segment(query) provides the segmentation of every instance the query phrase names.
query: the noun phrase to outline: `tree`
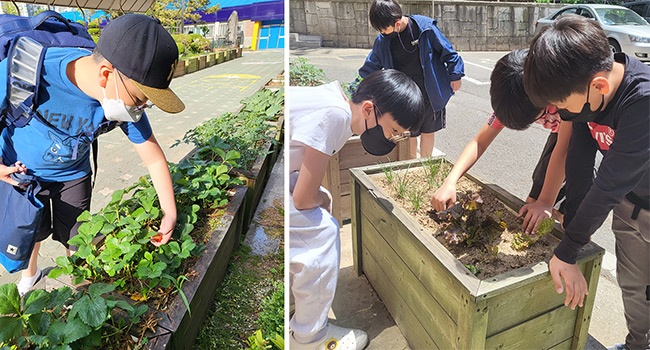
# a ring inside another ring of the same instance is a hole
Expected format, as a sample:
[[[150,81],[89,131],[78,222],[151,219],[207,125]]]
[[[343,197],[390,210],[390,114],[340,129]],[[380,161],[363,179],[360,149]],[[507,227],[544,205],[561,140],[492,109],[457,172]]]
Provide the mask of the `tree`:
[[[203,23],[199,11],[209,14],[214,13],[220,9],[219,5],[210,6],[210,0],[157,0],[146,13],[159,19],[164,27],[177,29],[177,31],[182,33],[185,19],[195,24]]]

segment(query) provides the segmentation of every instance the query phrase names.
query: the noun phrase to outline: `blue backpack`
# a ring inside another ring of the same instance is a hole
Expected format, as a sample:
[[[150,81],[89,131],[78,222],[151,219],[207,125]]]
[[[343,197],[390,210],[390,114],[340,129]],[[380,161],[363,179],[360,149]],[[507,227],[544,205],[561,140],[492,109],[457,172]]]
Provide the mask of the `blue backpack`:
[[[47,121],[38,114],[37,108],[40,77],[46,50],[50,47],[71,47],[93,49],[96,45],[84,26],[67,20],[57,12],[45,11],[33,17],[24,17],[12,15],[0,15],[0,60],[7,60],[7,108],[0,112],[0,134],[4,127],[25,127],[33,118],[53,128]],[[20,189],[0,180],[0,194],[2,202],[0,213],[0,263],[11,273],[27,268],[29,259],[35,243],[35,239],[44,205],[35,197],[40,187],[34,179],[26,188]],[[85,131],[84,134],[93,140],[93,157],[95,169],[97,169],[97,136],[114,128],[119,123],[106,121],[93,131]]]

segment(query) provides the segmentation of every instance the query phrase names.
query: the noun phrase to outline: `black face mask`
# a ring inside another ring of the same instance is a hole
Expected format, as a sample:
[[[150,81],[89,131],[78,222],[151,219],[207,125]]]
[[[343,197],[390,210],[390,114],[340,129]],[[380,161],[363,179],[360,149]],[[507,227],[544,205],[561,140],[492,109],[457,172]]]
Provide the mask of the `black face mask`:
[[[398,33],[395,29],[392,33],[388,34],[381,34],[384,39],[391,39],[395,38],[398,34]]]
[[[562,120],[574,122],[579,123],[583,123],[590,122],[594,120],[600,115],[602,108],[604,104],[604,95],[601,95],[602,97],[601,103],[596,111],[592,111],[589,100],[590,85],[588,85],[587,96],[587,100],[583,106],[581,111],[578,113],[569,112],[568,110],[564,109],[559,109],[557,110]]]
[[[381,126],[378,122],[377,114],[377,109],[375,109],[375,114],[376,126],[369,129],[366,122],[366,130],[360,135],[360,139],[364,148],[369,154],[377,156],[382,156],[387,154],[391,152],[394,148],[397,145],[384,137],[384,133]]]

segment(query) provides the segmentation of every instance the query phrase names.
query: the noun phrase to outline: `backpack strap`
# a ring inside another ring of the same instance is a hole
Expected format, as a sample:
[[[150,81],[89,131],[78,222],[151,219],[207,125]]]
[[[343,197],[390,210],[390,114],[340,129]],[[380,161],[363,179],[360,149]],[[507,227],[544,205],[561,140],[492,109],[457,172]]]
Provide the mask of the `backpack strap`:
[[[6,111],[6,123],[18,127],[22,127],[28,123],[35,114],[35,110],[38,92],[38,86],[45,53],[45,48],[37,41],[28,37],[20,37],[13,42],[9,52],[7,65],[8,75],[7,83],[8,105]]]

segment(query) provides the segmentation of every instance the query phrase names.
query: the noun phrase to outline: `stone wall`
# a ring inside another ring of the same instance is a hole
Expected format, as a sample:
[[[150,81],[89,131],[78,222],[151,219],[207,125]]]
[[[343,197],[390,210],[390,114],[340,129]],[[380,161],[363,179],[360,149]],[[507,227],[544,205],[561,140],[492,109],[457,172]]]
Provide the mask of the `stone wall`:
[[[563,5],[555,4],[491,2],[481,1],[401,0],[400,3],[404,14],[421,14],[438,19],[438,26],[453,45],[456,50],[476,51],[509,50],[526,47],[535,32],[535,21],[546,16]],[[339,0],[329,1],[307,0],[290,0],[290,32],[308,35],[320,35],[323,40],[323,46],[330,47],[371,48],[377,33],[368,22],[368,12],[372,0]]]

